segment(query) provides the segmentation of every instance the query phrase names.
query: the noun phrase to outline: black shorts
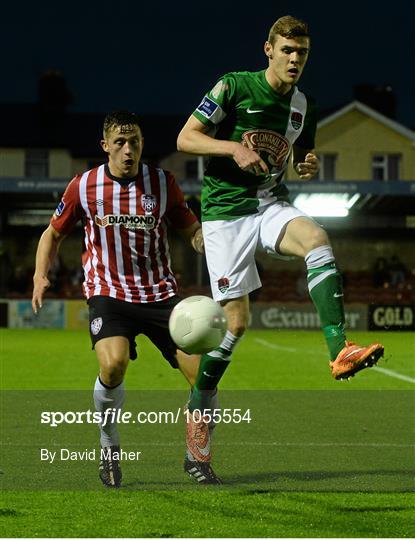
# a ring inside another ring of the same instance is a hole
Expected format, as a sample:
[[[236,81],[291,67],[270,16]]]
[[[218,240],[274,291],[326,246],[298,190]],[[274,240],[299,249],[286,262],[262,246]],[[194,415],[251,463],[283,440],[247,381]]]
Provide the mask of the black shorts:
[[[176,356],[177,347],[170,335],[168,328],[168,323],[171,311],[181,299],[175,296],[163,301],[142,304],[123,301],[106,296],[93,296],[88,300],[89,312],[89,330],[93,348],[100,339],[108,337],[121,336],[128,338],[130,345],[130,359],[135,360],[137,356],[135,337],[140,334],[146,335],[174,368],[178,368]]]

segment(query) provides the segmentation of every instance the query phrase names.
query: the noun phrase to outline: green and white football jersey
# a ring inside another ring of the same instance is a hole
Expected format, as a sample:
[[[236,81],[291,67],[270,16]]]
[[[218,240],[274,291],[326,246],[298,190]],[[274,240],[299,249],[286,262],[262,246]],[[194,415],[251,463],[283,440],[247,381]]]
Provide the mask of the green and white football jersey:
[[[285,95],[278,94],[268,83],[265,76],[265,70],[257,72],[234,72],[224,75],[204,98],[193,114],[204,124],[212,127],[212,135],[219,139],[236,141],[253,148],[269,166],[270,175],[257,175],[241,170],[232,158],[211,156],[205,172],[202,191],[202,221],[232,219],[256,213],[259,207],[274,200],[288,200],[288,189],[281,181],[287,166],[289,157],[293,144],[305,149],[314,149],[317,118],[315,103],[295,86]]]

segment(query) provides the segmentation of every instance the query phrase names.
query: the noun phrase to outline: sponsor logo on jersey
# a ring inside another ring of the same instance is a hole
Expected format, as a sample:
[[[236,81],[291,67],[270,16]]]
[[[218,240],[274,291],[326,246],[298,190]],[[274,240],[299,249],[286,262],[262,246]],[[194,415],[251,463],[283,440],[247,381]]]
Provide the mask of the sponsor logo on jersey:
[[[301,113],[297,112],[292,112],[291,115],[291,123],[294,129],[297,130],[301,128],[303,121],[303,116]]]
[[[92,204],[95,204],[97,206],[102,206],[104,205],[104,201],[102,199],[98,199]]]
[[[150,213],[156,208],[157,204],[157,197],[151,194],[142,194],[141,197],[141,205],[144,210],[146,213]]]
[[[97,335],[101,329],[102,327],[103,322],[101,317],[98,317],[91,321],[90,327],[92,335]]]
[[[116,225],[123,226],[128,229],[133,229],[131,230],[139,229],[150,230],[155,228],[156,218],[152,215],[133,215],[123,214],[119,215],[109,214],[102,217],[102,218],[95,214],[95,223],[100,227],[104,228],[108,226],[114,226]]]
[[[242,135],[242,145],[252,148],[258,153],[265,153],[260,156],[273,168],[275,167],[280,170],[284,168],[286,160],[290,150],[290,145],[288,140],[278,133],[271,130],[265,130],[258,129],[246,131]]]
[[[225,277],[218,279],[218,288],[221,293],[224,294],[228,291],[229,287],[229,279]]]
[[[197,111],[207,118],[211,118],[219,106],[212,100],[206,96],[205,96],[200,104],[197,109]]]
[[[61,216],[61,215],[63,211],[65,206],[65,201],[64,203],[63,198],[58,205],[55,211],[54,216],[55,218]]]

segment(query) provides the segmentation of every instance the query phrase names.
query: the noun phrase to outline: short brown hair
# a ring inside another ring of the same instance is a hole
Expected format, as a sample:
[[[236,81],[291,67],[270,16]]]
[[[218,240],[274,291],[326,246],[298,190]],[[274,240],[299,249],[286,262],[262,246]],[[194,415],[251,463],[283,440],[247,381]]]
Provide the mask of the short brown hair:
[[[108,134],[113,128],[125,126],[127,128],[136,125],[139,129],[141,133],[141,130],[139,120],[136,114],[132,112],[124,110],[118,110],[110,113],[105,117],[103,127],[103,131],[104,139]]]
[[[272,26],[269,33],[268,40],[273,46],[277,38],[277,35],[287,38],[291,38],[298,37],[302,36],[309,37],[309,32],[307,23],[290,15],[286,15],[278,19]]]

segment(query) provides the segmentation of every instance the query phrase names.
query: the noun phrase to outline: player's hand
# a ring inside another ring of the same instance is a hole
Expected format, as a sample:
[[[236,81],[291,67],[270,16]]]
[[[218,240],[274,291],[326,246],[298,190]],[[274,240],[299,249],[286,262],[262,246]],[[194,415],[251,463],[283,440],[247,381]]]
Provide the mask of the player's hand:
[[[316,175],[319,170],[320,166],[319,161],[317,157],[314,153],[307,153],[305,157],[303,162],[300,162],[295,165],[295,169],[297,173],[301,179],[310,179]]]
[[[33,278],[34,285],[32,299],[32,309],[36,315],[41,307],[42,308],[43,301],[43,297],[45,293],[50,286],[50,282],[47,277],[41,276],[36,276],[36,274]]]
[[[265,174],[269,174],[269,170],[267,165],[254,149],[239,143],[235,146],[235,150],[233,154],[233,159],[242,170],[251,172],[256,175]]]
[[[192,243],[193,247],[197,253],[202,254],[204,254],[204,241],[203,237],[202,228],[198,228],[200,229],[197,229],[194,235],[193,234]]]

